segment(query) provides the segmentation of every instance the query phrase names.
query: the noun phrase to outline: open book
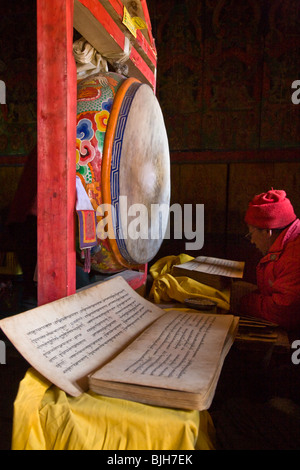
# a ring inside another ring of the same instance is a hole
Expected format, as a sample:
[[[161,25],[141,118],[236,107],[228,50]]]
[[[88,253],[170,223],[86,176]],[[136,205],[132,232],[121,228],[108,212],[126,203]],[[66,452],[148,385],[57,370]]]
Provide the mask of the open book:
[[[174,265],[172,268],[172,275],[177,276],[186,276],[192,278],[197,281],[215,288],[221,290],[228,287],[232,279],[240,279],[243,277],[245,262],[236,261],[210,257],[200,256],[188,262],[178,265]]]
[[[238,321],[237,317],[229,315],[215,315],[193,311],[165,311],[137,294],[121,276],[79,291],[75,294],[0,321],[0,327],[26,360],[39,372],[51,382],[72,396],[78,396],[89,389],[103,395],[131,400],[153,405],[187,409],[206,409],[210,406],[225,357],[235,337]]]

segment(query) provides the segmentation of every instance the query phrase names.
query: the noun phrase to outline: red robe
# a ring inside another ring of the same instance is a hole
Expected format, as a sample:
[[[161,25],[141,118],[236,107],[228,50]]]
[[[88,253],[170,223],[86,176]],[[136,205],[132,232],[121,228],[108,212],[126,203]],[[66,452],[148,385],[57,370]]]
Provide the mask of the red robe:
[[[276,323],[287,331],[300,333],[300,220],[296,219],[294,223],[281,233],[275,241],[266,256],[263,257],[258,264],[256,270],[258,290],[244,296],[241,300],[241,311],[245,314],[262,318]]]

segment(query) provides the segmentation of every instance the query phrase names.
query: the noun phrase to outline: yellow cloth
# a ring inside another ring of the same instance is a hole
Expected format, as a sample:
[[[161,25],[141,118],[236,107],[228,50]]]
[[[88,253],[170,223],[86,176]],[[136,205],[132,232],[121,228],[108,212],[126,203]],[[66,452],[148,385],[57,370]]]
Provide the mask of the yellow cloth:
[[[204,298],[216,302],[218,307],[223,310],[229,310],[230,306],[230,292],[227,290],[221,291],[184,276],[180,277],[174,277],[172,274],[172,267],[177,264],[182,264],[195,258],[182,254],[178,256],[169,256],[159,259],[150,269],[150,273],[153,278],[153,282],[149,297],[156,303],[167,302],[173,300],[183,303],[186,298]]]
[[[74,398],[67,395],[61,390],[52,385],[31,367],[20,384],[18,393],[14,405],[12,449],[17,450],[214,450],[214,427],[208,411],[187,411],[156,407],[123,400],[104,397],[91,392],[83,393],[80,397]]]

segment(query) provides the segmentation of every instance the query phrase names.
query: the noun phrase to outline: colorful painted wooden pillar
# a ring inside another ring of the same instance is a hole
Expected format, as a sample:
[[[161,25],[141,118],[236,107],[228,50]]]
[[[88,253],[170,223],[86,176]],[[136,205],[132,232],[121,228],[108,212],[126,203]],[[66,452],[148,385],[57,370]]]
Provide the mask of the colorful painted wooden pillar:
[[[73,34],[73,0],[37,0],[37,32],[38,114],[38,297],[38,304],[41,305],[74,293],[76,288],[75,217],[74,219],[76,167],[76,67],[72,52]]]

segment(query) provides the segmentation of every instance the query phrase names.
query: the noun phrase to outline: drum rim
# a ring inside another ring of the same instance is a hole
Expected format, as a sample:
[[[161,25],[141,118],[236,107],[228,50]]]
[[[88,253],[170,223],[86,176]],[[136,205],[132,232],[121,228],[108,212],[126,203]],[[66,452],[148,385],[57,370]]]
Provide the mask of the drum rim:
[[[102,165],[101,179],[103,202],[105,204],[113,205],[112,204],[110,180],[111,172],[111,165],[116,128],[117,128],[118,119],[120,110],[123,104],[123,100],[126,94],[126,93],[133,84],[143,84],[139,80],[131,76],[122,83],[116,94],[107,125],[104,143]],[[121,253],[116,239],[112,237],[108,237],[108,241],[113,255],[116,259],[118,263],[126,268],[135,269],[139,269],[145,266],[144,264],[131,263],[125,259]],[[112,214],[108,213],[108,226],[113,228]]]

